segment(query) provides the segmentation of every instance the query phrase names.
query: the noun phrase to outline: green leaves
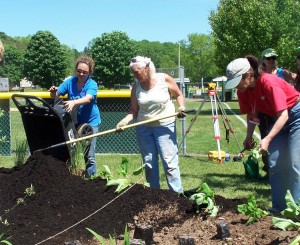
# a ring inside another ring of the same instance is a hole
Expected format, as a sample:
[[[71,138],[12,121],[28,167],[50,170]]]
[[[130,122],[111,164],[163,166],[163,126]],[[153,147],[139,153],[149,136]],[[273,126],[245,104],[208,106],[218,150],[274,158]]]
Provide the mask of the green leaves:
[[[299,28],[300,14],[300,6],[298,1],[268,0],[220,0],[217,11],[212,11],[209,17],[210,22],[216,42],[216,55],[215,57],[218,67],[225,68],[229,61],[235,58],[242,57],[248,54],[252,54],[259,57],[262,51],[266,48],[271,47],[276,49],[279,55],[281,66],[290,69],[295,66],[295,62],[293,54],[293,50],[296,46],[299,39],[300,32]],[[255,39],[255,45],[252,44]]]
[[[11,243],[7,240],[1,240],[4,236],[6,234],[4,233],[0,233],[0,244],[2,243],[3,244],[12,245],[12,243]]]
[[[132,40],[130,40],[126,33],[118,31],[114,31],[111,33],[104,33],[99,37],[95,38],[92,43],[91,50],[91,55],[95,62],[95,66],[94,75],[97,81],[101,81],[105,87],[113,88],[114,84],[122,84],[131,83],[133,79],[128,66],[129,66],[130,60],[134,54],[134,45]]]
[[[128,167],[129,163],[127,158],[123,157],[122,156],[122,160],[119,171],[118,172],[118,176],[120,176],[124,178],[114,179],[114,178],[108,166],[103,164],[104,170],[100,172],[100,176],[101,176],[107,179],[107,186],[117,186],[115,193],[119,193],[132,185],[132,181],[131,181],[129,176],[128,175]],[[141,174],[143,169],[144,169],[144,165],[143,165],[138,168],[139,169],[134,170],[133,175],[136,175],[134,176]],[[143,184],[146,186],[147,186],[147,184]]]
[[[94,235],[99,242],[103,245],[108,245],[110,244],[106,243],[105,239],[100,235],[91,229],[86,227],[86,229]],[[109,235],[110,243],[112,245],[116,244],[115,243],[115,242],[111,236],[112,235]]]
[[[261,198],[257,200],[255,199],[254,195],[250,195],[248,198],[248,200],[247,204],[243,204],[239,205],[238,206],[237,210],[241,213],[247,216],[249,216],[249,218],[246,224],[248,225],[253,223],[260,218],[267,215],[269,213],[266,211],[262,210],[259,206],[263,203],[263,199]]]
[[[119,193],[128,187],[132,185],[131,184],[128,179],[117,179],[113,180],[114,179],[110,180],[109,180],[106,185],[108,186],[112,186],[117,185],[117,189],[116,189],[115,193]]]
[[[61,82],[66,76],[67,61],[65,50],[61,45],[59,41],[51,32],[47,31],[39,31],[34,35],[33,35],[28,45],[24,58],[24,75],[35,84],[39,84],[43,87],[49,88],[53,84],[57,84]]]
[[[110,235],[109,236],[109,243],[107,243],[103,237],[91,229],[86,227],[87,230],[92,233],[101,244],[102,245],[115,245],[116,243],[115,239]],[[122,244],[126,245],[130,245],[130,233],[128,229],[128,228],[127,224],[125,227],[124,236],[124,243]]]
[[[214,198],[214,193],[209,187],[207,184],[208,183],[203,183],[196,189],[196,193],[191,195],[189,198],[189,200],[195,202],[196,206],[196,213],[200,213],[200,209],[202,206],[206,206],[204,212],[208,214],[212,217],[215,217],[217,214],[218,210],[218,206],[215,205]]]
[[[289,219],[282,218],[276,217],[272,217],[272,221],[275,226],[285,231],[289,229],[298,228],[298,229],[300,228],[300,224],[299,222],[295,222]]]
[[[300,205],[297,205],[294,200],[289,190],[288,189],[285,198],[287,208],[281,212],[281,213],[285,218],[283,218],[273,217],[272,220],[273,224],[277,227],[283,230],[294,229],[299,229],[300,227],[299,217],[300,211]],[[293,219],[297,221],[295,221],[291,220]],[[290,218],[292,219],[287,219],[286,218]]]
[[[121,169],[118,173],[119,175],[125,177],[127,176],[128,168],[128,160],[126,158],[122,157]]]

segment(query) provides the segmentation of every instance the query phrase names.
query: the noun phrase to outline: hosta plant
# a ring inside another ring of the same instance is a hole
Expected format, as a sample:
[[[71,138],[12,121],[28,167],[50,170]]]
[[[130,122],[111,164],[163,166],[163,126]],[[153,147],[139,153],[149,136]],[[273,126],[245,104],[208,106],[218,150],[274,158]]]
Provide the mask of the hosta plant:
[[[272,217],[272,221],[275,226],[283,230],[295,229],[299,230],[300,228],[300,204],[296,204],[292,195],[291,194],[290,190],[287,190],[285,197],[286,204],[287,208],[280,213],[286,218]],[[300,202],[300,199],[297,201]]]
[[[196,190],[195,188],[195,193],[190,196],[189,199],[190,201],[195,202],[196,212],[196,213],[200,213],[200,209],[205,206],[204,211],[205,213],[212,217],[215,217],[217,214],[218,210],[218,206],[216,206],[214,197],[214,193],[207,184],[208,183],[202,183]]]
[[[104,177],[107,181],[107,186],[117,186],[116,193],[119,193],[125,189],[131,186],[133,183],[128,174],[128,159],[122,156],[122,160],[118,174],[121,178],[119,178],[115,179],[112,174],[108,166],[104,164],[104,170],[100,172],[100,176]],[[144,169],[144,165],[143,165],[138,168],[139,169],[134,170],[132,174],[135,176],[141,174],[143,169]],[[150,186],[146,183],[144,183],[145,186]]]

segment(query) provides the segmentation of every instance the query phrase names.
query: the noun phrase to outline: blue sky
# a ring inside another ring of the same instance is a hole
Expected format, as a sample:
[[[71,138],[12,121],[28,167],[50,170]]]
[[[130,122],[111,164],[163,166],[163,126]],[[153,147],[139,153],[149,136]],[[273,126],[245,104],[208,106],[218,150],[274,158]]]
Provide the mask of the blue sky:
[[[78,0],[0,0],[1,12],[0,31],[12,37],[33,35],[38,31],[49,31],[58,38],[60,42],[78,50],[82,52],[84,48],[93,38],[100,37],[104,32],[120,31],[125,32],[132,39],[138,41],[145,39],[150,41],[169,42],[177,42],[187,38],[188,34],[194,33],[203,34],[209,34],[211,30],[208,19],[211,10],[216,10],[219,0],[113,0],[90,0],[86,1]]]

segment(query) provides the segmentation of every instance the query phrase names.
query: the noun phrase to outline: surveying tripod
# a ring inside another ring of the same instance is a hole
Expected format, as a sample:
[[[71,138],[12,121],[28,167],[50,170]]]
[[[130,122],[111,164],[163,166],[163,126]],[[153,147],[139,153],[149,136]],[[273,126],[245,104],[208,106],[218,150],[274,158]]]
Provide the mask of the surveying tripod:
[[[235,140],[241,152],[243,150],[242,149],[236,137],[235,132],[233,129],[229,119],[227,115],[217,94],[216,87],[215,89],[216,85],[215,83],[209,83],[208,92],[206,96],[204,98],[194,116],[192,117],[191,122],[185,133],[184,138],[184,140],[186,136],[190,131],[194,123],[199,115],[201,111],[203,106],[208,98],[209,96],[211,107],[213,124],[214,126],[214,137],[217,142],[218,155],[218,159],[219,163],[222,163],[222,159],[220,145],[220,140],[221,138],[220,133],[219,120],[218,111],[218,107],[219,107],[225,128],[226,128],[226,139],[228,143],[229,141],[229,132],[233,134]]]

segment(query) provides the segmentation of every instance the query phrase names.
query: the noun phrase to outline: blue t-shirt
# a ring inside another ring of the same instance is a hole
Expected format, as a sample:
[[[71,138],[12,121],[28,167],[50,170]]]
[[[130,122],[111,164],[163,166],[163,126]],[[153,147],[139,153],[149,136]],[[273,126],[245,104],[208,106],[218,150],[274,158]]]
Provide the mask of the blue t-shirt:
[[[88,123],[91,126],[99,126],[101,122],[100,113],[99,109],[97,105],[97,94],[98,90],[97,83],[89,77],[84,85],[80,91],[77,90],[77,81],[78,79],[76,75],[65,80],[58,88],[58,94],[63,96],[68,93],[68,100],[72,100],[79,99],[84,97],[88,94],[94,97],[90,103],[84,105],[80,105],[77,109],[77,118],[78,124]]]

